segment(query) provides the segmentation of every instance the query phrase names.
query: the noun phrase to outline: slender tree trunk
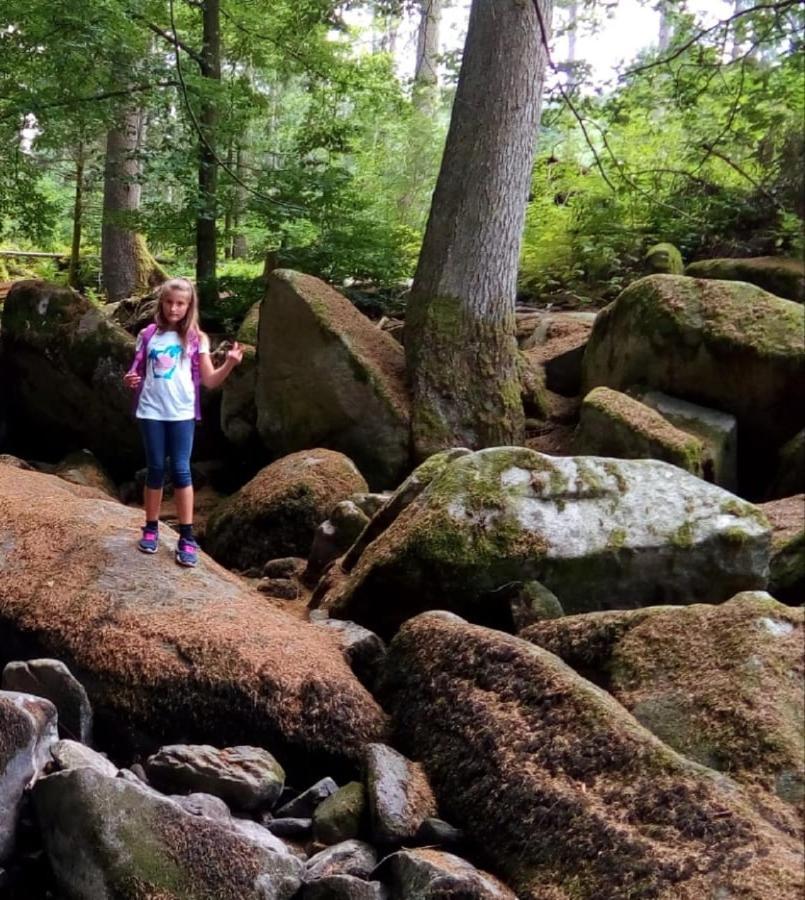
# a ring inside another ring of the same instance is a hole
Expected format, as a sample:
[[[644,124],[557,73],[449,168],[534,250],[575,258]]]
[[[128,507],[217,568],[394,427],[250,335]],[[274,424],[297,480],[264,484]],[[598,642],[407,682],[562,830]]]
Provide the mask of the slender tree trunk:
[[[102,281],[109,302],[143,294],[167,276],[148,251],[144,238],[133,229],[130,217],[139,208],[141,191],[139,182],[140,164],[137,155],[144,133],[144,118],[140,110],[129,107],[122,112],[118,122],[107,132],[105,164],[101,258]]]
[[[575,0],[571,0],[568,6],[568,53],[567,62],[572,66],[576,61],[576,50],[578,19],[578,4]]]
[[[196,234],[196,278],[201,301],[209,304],[217,302],[217,234],[216,229],[218,168],[215,150],[218,119],[217,98],[206,94],[201,104],[200,125],[204,139],[199,141],[199,205]],[[220,54],[220,0],[203,0],[203,40],[201,73],[217,86],[221,77]]]
[[[243,218],[247,202],[247,190],[240,184],[235,184],[232,224],[233,231],[232,248],[232,259],[239,259],[246,258],[248,251],[248,244],[246,236],[242,231]],[[248,156],[247,151],[239,144],[236,151],[235,170],[241,181],[245,181],[246,174],[245,169]]]
[[[669,0],[661,0],[658,5],[660,16],[658,43],[660,53],[664,53],[669,47],[672,29],[669,14],[669,9],[670,5]]]
[[[235,200],[234,197],[234,186],[225,204],[224,225],[224,258],[229,260],[232,256],[233,224],[234,215],[233,212]],[[228,145],[226,163],[231,172],[233,167],[234,157],[234,141],[230,138]]]
[[[406,349],[413,396],[412,437],[418,459],[449,446],[481,447],[522,441],[523,419],[518,372],[514,310],[520,243],[533,161],[546,56],[534,3],[523,0],[473,0],[465,48],[447,140],[409,303],[406,327]],[[546,30],[550,28],[552,0],[537,0]]]
[[[68,272],[68,284],[77,290],[80,286],[79,270],[82,224],[84,175],[85,162],[83,141],[77,145],[75,176],[76,182],[74,199],[73,224],[71,251]]]
[[[417,40],[417,54],[414,81],[414,103],[420,110],[432,107],[435,98],[438,82],[437,65],[442,7],[442,0],[420,0],[420,19]]]

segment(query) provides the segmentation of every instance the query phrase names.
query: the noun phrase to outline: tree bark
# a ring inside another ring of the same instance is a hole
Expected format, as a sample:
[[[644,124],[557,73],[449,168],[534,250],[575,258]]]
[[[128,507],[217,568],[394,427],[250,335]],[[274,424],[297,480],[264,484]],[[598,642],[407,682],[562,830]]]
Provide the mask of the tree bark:
[[[410,298],[406,323],[406,349],[413,396],[412,433],[414,450],[419,459],[446,447],[460,445],[476,448],[522,441],[523,413],[520,397],[514,311],[519,251],[534,154],[546,55],[534,3],[523,0],[473,0],[465,48],[445,150]],[[537,0],[546,30],[550,27],[552,0]]]
[[[234,198],[232,216],[232,227],[233,233],[231,254],[233,259],[241,259],[246,257],[248,252],[248,242],[243,230],[243,218],[247,203],[247,190],[240,184],[236,184],[234,188]],[[239,144],[236,151],[235,170],[241,181],[245,181],[246,173],[245,169],[248,156],[246,150]]]
[[[196,236],[196,279],[201,302],[214,304],[217,300],[217,235],[216,226],[218,167],[215,149],[218,118],[217,99],[211,92],[205,94],[202,100],[199,122],[203,138],[199,140],[199,170],[198,177],[199,191]],[[203,0],[203,45],[201,53],[201,75],[217,86],[221,78],[220,53],[220,0]]]
[[[121,113],[119,121],[107,132],[104,183],[101,259],[102,281],[109,302],[147,293],[151,288],[165,280],[165,273],[148,251],[145,240],[132,226],[130,216],[139,208],[141,188],[139,183],[140,167],[137,153],[142,142],[144,125],[141,111],[130,106]]]
[[[74,199],[73,222],[71,249],[68,271],[68,285],[76,289],[80,288],[79,263],[82,227],[84,172],[85,161],[83,143],[79,142],[77,147],[75,172],[76,184]]]
[[[438,83],[437,65],[442,7],[442,0],[420,0],[420,19],[417,38],[417,54],[414,81],[414,99],[420,106],[427,105],[432,98]]]

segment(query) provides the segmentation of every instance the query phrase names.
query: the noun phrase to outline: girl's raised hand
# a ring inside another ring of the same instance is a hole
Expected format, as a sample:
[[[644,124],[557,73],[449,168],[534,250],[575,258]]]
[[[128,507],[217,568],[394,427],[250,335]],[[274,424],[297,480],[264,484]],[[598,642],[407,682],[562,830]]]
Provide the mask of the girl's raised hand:
[[[231,359],[236,366],[241,363],[243,356],[243,351],[237,340],[227,352],[227,359]]]
[[[127,372],[123,377],[124,385],[132,390],[138,388],[142,380],[141,376],[134,372]]]

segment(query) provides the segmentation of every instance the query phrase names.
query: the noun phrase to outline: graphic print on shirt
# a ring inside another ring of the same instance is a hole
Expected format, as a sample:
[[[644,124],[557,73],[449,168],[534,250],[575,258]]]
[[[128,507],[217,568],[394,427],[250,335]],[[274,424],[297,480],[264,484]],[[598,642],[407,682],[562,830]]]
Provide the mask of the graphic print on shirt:
[[[181,344],[174,344],[160,350],[150,349],[148,355],[148,359],[154,378],[168,380],[172,378],[177,366],[177,362],[181,356],[182,350]]]

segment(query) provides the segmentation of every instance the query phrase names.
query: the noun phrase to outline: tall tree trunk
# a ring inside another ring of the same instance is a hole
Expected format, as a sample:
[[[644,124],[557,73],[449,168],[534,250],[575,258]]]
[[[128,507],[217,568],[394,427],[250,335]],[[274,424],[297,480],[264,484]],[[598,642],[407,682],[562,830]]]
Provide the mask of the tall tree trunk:
[[[151,288],[165,279],[166,275],[148,251],[144,238],[133,229],[130,217],[139,208],[141,188],[139,183],[140,165],[137,154],[143,139],[144,118],[140,110],[130,107],[122,112],[118,122],[107,131],[104,184],[101,258],[102,280],[108,301],[113,301],[146,293]]]
[[[568,5],[568,49],[567,62],[572,66],[576,61],[576,49],[578,22],[578,5],[577,0],[572,0]]]
[[[218,168],[215,150],[218,119],[217,98],[206,93],[201,103],[200,125],[204,139],[199,141],[199,207],[197,219],[196,240],[197,259],[196,264],[196,278],[201,301],[209,304],[217,302],[217,243],[216,220]],[[216,87],[221,77],[220,54],[220,0],[203,0],[203,39],[201,71],[203,77],[213,82]]]
[[[420,19],[417,38],[417,53],[414,80],[414,103],[420,109],[427,109],[433,105],[438,84],[437,65],[442,7],[442,0],[420,0]]]
[[[660,19],[658,39],[659,50],[662,54],[667,50],[670,43],[672,28],[669,14],[670,4],[670,0],[661,0],[658,4],[658,8],[660,15]]]
[[[84,171],[85,164],[84,147],[83,142],[79,142],[77,148],[75,173],[76,183],[74,199],[73,222],[71,249],[68,271],[68,284],[77,290],[80,286],[79,265],[82,226]]]
[[[406,327],[406,349],[413,396],[412,437],[418,459],[446,447],[458,445],[476,448],[522,441],[523,411],[520,398],[514,313],[517,269],[538,124],[546,54],[534,3],[521,0],[473,0],[464,52],[448,136],[408,307]],[[550,28],[552,0],[537,0],[546,30]]]
[[[234,190],[234,197],[232,223],[233,234],[232,243],[232,259],[241,259],[246,257],[248,250],[248,243],[242,227],[244,214],[247,202],[247,190],[240,184],[236,184]],[[246,149],[239,144],[236,151],[235,170],[241,181],[245,181],[245,169],[248,156]]]

